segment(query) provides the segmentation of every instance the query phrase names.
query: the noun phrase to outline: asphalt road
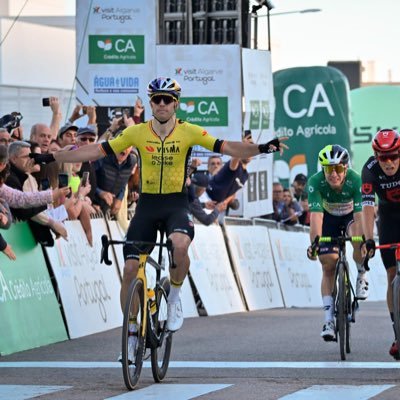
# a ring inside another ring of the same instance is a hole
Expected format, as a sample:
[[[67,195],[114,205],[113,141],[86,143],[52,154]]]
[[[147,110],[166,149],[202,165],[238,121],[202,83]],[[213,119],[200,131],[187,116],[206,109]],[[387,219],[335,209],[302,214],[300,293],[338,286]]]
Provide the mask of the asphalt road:
[[[33,398],[33,394],[54,390],[35,399],[97,399],[167,399],[182,400],[194,398],[209,399],[329,399],[400,399],[400,363],[395,362],[388,354],[393,335],[385,303],[362,303],[355,323],[352,328],[352,351],[345,362],[340,362],[339,347],[337,343],[325,343],[319,338],[323,313],[322,309],[278,309],[218,316],[186,319],[183,328],[174,335],[170,369],[164,382],[156,385],[146,362],[137,390],[128,393],[124,385],[121,368],[115,361],[120,349],[120,328],[106,332],[18,353],[0,358],[0,400]]]

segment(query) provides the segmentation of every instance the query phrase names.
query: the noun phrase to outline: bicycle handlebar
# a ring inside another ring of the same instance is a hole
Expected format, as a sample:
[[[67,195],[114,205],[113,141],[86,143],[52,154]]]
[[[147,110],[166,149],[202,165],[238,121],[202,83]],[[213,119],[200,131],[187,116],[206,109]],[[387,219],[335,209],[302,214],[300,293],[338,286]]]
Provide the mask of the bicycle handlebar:
[[[392,243],[390,244],[384,244],[375,246],[375,250],[380,249],[387,249],[396,250],[396,260],[399,261],[400,261],[400,243]],[[370,268],[368,264],[369,261],[372,257],[369,256],[369,254],[368,252],[364,258],[363,263],[364,268],[368,271],[369,269],[370,271]]]
[[[137,246],[145,246],[152,247],[156,246],[161,247],[166,247],[168,251],[172,254],[173,252],[173,246],[172,241],[169,237],[164,244],[164,242],[154,242],[138,241],[116,240],[109,240],[106,234],[101,236],[102,247],[101,254],[100,263],[104,263],[107,265],[112,265],[112,261],[109,258],[108,253],[108,249],[110,245],[120,244],[124,244],[133,245],[137,249],[143,253],[143,251],[139,250]],[[173,262],[172,268],[176,266]]]

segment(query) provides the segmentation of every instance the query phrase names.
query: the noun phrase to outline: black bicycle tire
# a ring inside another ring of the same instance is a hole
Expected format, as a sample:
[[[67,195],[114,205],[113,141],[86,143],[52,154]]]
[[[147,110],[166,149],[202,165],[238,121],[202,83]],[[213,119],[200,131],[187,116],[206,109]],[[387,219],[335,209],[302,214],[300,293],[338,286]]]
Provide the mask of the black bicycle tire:
[[[339,344],[340,350],[341,360],[346,360],[345,345],[345,341],[346,321],[347,317],[345,311],[345,303],[346,299],[345,286],[345,274],[344,267],[343,263],[339,262],[338,269],[338,292],[337,299],[336,322],[336,328],[339,338]]]
[[[129,390],[133,390],[136,386],[139,380],[143,364],[143,357],[145,350],[145,345],[146,335],[142,334],[143,317],[138,322],[138,338],[135,357],[135,363],[129,363],[128,358],[128,348],[129,326],[129,318],[134,298],[136,294],[140,299],[139,304],[138,315],[144,316],[144,285],[142,279],[134,279],[128,289],[128,294],[124,312],[122,331],[122,365],[124,381],[126,386]]]
[[[352,298],[351,285],[349,273],[349,267],[347,263],[346,266],[346,308],[345,312],[346,318],[346,330],[345,334],[346,338],[346,352],[347,354],[351,353],[351,329],[352,307]]]
[[[392,282],[393,302],[393,315],[394,325],[395,337],[399,346],[400,342],[400,276],[396,274],[395,278]]]
[[[166,326],[166,319],[161,327],[158,321],[158,313],[156,313],[156,319],[153,323],[157,330],[156,334],[162,340],[157,347],[151,349],[151,365],[153,377],[155,382],[161,382],[165,377],[168,369],[172,345],[172,332],[167,331]],[[164,277],[161,281],[156,293],[157,306],[157,310],[162,299],[166,306],[170,285],[168,278]],[[162,358],[160,361],[160,354],[162,354]]]

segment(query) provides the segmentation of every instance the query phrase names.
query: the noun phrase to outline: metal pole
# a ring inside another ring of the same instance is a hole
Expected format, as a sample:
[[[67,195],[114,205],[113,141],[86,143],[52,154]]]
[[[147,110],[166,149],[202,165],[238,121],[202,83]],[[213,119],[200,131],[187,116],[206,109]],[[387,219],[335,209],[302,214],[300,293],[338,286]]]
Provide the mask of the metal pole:
[[[267,9],[267,16],[268,32],[268,51],[271,51],[271,41],[270,24],[270,10],[268,6]]]

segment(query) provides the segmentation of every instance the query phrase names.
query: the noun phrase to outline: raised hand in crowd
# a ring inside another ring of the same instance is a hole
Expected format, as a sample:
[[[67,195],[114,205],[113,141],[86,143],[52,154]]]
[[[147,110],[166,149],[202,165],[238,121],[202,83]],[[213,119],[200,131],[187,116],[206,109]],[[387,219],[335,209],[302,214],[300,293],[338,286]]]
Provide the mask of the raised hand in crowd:
[[[101,191],[98,195],[101,199],[105,201],[106,204],[110,207],[112,206],[115,196],[114,194],[106,191]]]
[[[137,97],[134,107],[134,118],[136,123],[138,123],[139,122],[135,119],[139,119],[140,120],[145,108],[144,109],[143,103],[140,97]]]
[[[52,219],[49,219],[49,223],[48,225],[51,230],[55,233],[56,237],[57,238],[61,237],[67,241],[68,241],[68,233],[63,223]]]
[[[52,135],[53,139],[57,138],[57,135],[59,130],[62,117],[61,107],[59,101],[58,97],[49,97],[49,102],[50,108],[52,112],[52,118],[50,124],[50,128]]]
[[[94,106],[85,106],[84,108],[83,106],[84,113],[85,111],[88,117],[88,125],[96,125],[97,123],[97,118],[96,107]]]
[[[62,188],[57,188],[52,190],[52,196],[53,202],[57,207],[65,202],[65,199],[70,192],[70,188],[68,187],[64,187]]]
[[[84,115],[82,111],[82,106],[80,105],[76,105],[72,112],[72,113],[68,120],[72,125],[73,123]]]
[[[16,256],[13,250],[12,249],[10,244],[7,244],[5,248],[1,251],[11,260],[16,260]]]

